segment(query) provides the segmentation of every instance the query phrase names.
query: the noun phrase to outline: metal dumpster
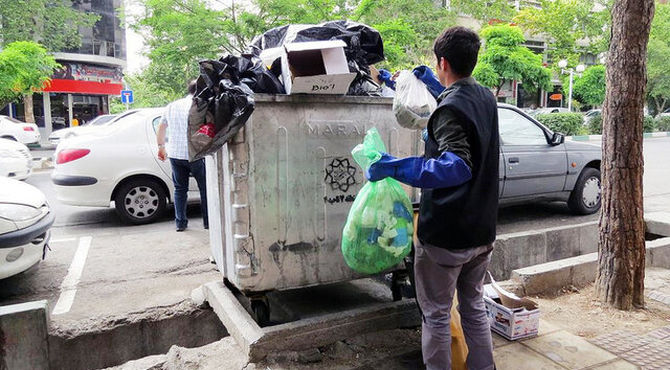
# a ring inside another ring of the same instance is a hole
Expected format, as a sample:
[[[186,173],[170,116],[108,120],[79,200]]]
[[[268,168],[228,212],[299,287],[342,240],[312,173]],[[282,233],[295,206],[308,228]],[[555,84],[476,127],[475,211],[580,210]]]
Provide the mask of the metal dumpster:
[[[348,280],[361,277],[347,266],[341,254],[342,230],[351,205],[365,180],[364,174],[350,154],[353,147],[361,143],[368,128],[377,127],[390,153],[397,156],[419,155],[420,132],[400,128],[394,117],[391,98],[305,95],[260,95],[255,96],[256,108],[250,119],[236,137],[213,156],[207,158],[207,183],[211,248],[214,258],[224,278],[247,296],[268,291],[289,289]],[[413,202],[418,200],[416,189],[406,188]]]

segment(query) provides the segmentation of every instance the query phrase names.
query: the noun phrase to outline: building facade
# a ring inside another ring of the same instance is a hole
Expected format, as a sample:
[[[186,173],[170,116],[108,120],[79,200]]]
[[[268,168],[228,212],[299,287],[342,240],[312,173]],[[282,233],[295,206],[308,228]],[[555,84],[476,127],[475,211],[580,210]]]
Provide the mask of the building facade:
[[[100,19],[91,27],[78,29],[83,41],[78,49],[64,50],[53,54],[57,61],[63,67],[55,72],[50,83],[39,93],[33,95],[35,120],[45,138],[54,130],[70,126],[75,117],[81,123],[92,119],[99,115],[108,113],[110,96],[118,96],[123,87],[123,71],[126,65],[126,45],[125,30],[117,14],[123,4],[123,0],[71,0],[72,6],[80,10],[99,15]],[[21,119],[24,114],[22,105],[17,103],[15,115]]]

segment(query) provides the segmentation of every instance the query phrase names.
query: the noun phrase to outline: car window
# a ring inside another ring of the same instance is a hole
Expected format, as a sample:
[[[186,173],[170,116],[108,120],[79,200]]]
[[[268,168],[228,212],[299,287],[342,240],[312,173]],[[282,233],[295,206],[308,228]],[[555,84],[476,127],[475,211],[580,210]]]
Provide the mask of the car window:
[[[158,127],[161,121],[162,117],[163,116],[158,116],[152,120],[152,126],[155,134],[157,135],[158,129]],[[169,127],[166,127],[166,134],[165,141],[167,144],[168,140],[168,134]]]
[[[547,140],[543,130],[530,120],[518,113],[510,109],[498,108],[499,120],[499,127],[501,139],[503,145],[540,145],[547,144]]]

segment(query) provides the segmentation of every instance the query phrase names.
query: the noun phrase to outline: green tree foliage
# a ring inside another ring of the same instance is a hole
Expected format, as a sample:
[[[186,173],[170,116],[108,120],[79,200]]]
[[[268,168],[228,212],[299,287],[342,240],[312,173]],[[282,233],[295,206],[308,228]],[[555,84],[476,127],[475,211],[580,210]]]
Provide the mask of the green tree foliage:
[[[540,8],[530,6],[523,9],[514,17],[514,21],[532,34],[546,37],[548,41],[548,48],[547,52],[550,59],[556,61],[567,58],[572,64],[577,64],[580,52],[586,50],[595,53],[606,51],[609,43],[610,1],[580,0],[540,0]]]
[[[594,65],[586,69],[580,77],[575,78],[573,86],[573,98],[583,104],[593,106],[601,106],[605,97],[605,90],[606,86],[605,79],[605,66],[601,65]]]
[[[662,4],[658,3],[656,6],[655,15],[652,24],[648,46],[647,63],[647,93],[648,99],[654,103],[654,108],[657,113],[661,112],[670,105],[670,4]]]
[[[54,70],[60,66],[56,62],[53,56],[49,55],[44,47],[36,43],[27,41],[19,41],[8,44],[0,53],[0,107],[20,97],[31,94],[35,91],[42,88],[45,83],[49,81]]]
[[[49,51],[59,51],[80,46],[81,42],[81,36],[79,32],[79,27],[92,27],[100,16],[85,13],[73,8],[70,1],[56,0],[0,0],[0,45],[6,45],[16,41],[32,41],[39,42]]]
[[[479,60],[473,74],[478,81],[484,85],[496,89],[496,97],[506,82],[514,80],[522,82],[526,90],[532,92],[539,88],[550,90],[551,72],[542,65],[542,56],[535,54],[529,49],[521,44],[525,42],[524,34],[519,27],[503,24],[485,27],[480,33],[481,37],[485,40],[483,51],[480,51]]]
[[[431,43],[444,28],[455,24],[457,15],[465,13],[487,20],[491,18],[510,19],[514,11],[507,0],[491,0],[486,8],[467,0],[452,1],[449,9],[431,0],[253,0],[249,2],[230,2],[207,0],[134,0],[143,9],[142,13],[129,20],[129,24],[143,35],[147,41],[150,64],[145,73],[146,78],[171,91],[180,92],[187,81],[197,75],[197,60],[214,58],[226,53],[240,53],[246,50],[253,38],[274,27],[292,24],[313,24],[325,21],[348,19],[370,25],[380,32],[384,41],[386,60],[381,66],[392,69],[407,68],[422,64],[435,65]]]

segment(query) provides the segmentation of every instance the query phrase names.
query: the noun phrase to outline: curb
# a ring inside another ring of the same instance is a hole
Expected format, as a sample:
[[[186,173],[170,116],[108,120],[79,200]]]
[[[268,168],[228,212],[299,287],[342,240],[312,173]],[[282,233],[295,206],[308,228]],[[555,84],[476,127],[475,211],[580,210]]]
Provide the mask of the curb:
[[[565,139],[575,141],[602,141],[602,135],[575,135],[573,136],[566,136]],[[651,133],[643,133],[643,137],[645,138],[666,137],[670,137],[670,132],[653,132]]]

